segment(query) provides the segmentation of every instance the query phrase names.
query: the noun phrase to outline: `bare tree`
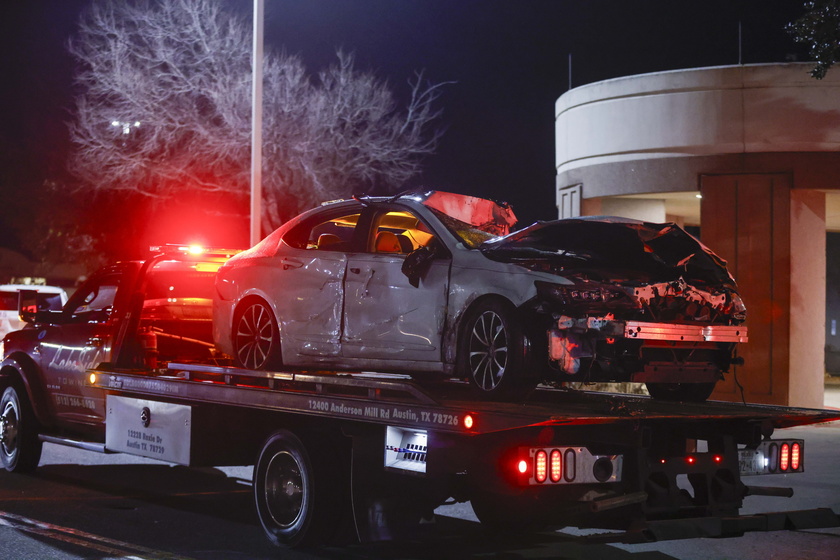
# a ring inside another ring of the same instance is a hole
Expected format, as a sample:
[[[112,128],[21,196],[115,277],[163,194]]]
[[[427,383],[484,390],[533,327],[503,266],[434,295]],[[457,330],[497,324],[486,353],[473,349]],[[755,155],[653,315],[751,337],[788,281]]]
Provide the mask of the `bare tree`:
[[[137,193],[163,201],[187,188],[213,193],[248,193],[250,151],[251,29],[245,20],[222,10],[215,0],[138,0],[134,2],[97,1],[81,19],[79,33],[69,47],[81,65],[75,77],[80,90],[71,134],[76,148],[70,166],[88,189]],[[386,192],[396,190],[419,171],[420,158],[434,152],[440,133],[431,126],[441,113],[435,106],[442,84],[427,84],[419,73],[410,82],[410,101],[401,109],[386,82],[355,69],[353,56],[339,51],[336,64],[310,77],[299,57],[266,51],[264,63],[263,183],[264,199],[263,228],[264,232],[321,200],[347,196],[355,192]]]

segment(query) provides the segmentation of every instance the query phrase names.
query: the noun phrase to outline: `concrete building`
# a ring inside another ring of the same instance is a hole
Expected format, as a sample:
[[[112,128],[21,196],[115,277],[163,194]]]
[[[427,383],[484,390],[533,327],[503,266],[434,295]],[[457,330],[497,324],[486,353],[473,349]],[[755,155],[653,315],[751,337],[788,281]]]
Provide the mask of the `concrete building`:
[[[560,216],[614,214],[657,222],[670,221],[699,228],[700,239],[728,261],[748,308],[749,343],[741,351],[747,363],[719,385],[713,398],[737,400],[752,402],[822,407],[826,344],[837,331],[826,327],[826,231],[840,231],[840,71],[830,71],[823,81],[809,77],[809,64],[774,64],[719,67],[674,71],[607,80],[572,89],[556,101],[556,138],[557,202]]]

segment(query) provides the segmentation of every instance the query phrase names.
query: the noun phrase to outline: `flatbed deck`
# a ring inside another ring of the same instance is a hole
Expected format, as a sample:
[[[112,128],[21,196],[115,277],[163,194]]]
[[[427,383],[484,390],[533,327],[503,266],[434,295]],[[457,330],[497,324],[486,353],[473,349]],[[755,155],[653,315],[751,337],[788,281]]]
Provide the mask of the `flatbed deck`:
[[[370,373],[332,373],[251,371],[236,368],[188,364],[170,364],[169,369],[152,374],[145,370],[113,370],[105,368],[93,370],[92,384],[118,393],[199,403],[232,404],[245,407],[298,413],[416,428],[432,428],[440,431],[471,434],[481,434],[531,426],[618,424],[630,422],[703,421],[748,421],[775,429],[806,425],[840,419],[840,411],[714,401],[699,403],[668,402],[643,396],[540,387],[521,403],[494,402],[473,400],[467,383],[447,382],[434,386],[434,393],[408,376]],[[464,425],[468,415],[471,425]]]

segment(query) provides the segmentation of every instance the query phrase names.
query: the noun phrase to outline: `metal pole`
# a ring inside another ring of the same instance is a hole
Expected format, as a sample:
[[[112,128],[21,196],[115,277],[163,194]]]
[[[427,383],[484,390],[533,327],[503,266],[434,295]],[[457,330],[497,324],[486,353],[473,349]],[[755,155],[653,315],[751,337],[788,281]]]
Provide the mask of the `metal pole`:
[[[572,55],[570,52],[568,55],[568,89],[571,90],[572,88]]]
[[[263,50],[264,10],[264,0],[254,0],[253,45],[252,70],[252,125],[251,168],[250,234],[250,243],[252,247],[262,238],[261,231],[262,186],[261,182],[262,172],[262,126]]]

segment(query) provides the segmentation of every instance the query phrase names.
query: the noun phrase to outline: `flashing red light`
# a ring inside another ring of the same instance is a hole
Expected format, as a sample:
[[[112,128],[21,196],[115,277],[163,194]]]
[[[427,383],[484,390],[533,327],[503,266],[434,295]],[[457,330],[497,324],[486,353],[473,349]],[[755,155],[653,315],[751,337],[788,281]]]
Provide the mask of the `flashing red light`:
[[[204,253],[205,251],[204,247],[200,245],[189,245],[187,248],[187,252],[190,254],[195,255],[199,255]]]
[[[552,482],[559,482],[563,476],[562,467],[562,455],[559,449],[553,449],[550,455],[549,468],[549,475]]]
[[[791,460],[790,462],[791,470],[796,471],[800,470],[801,462],[801,446],[798,442],[794,442],[791,447]]]
[[[780,448],[779,470],[784,471],[788,470],[790,466],[790,445],[787,443],[783,443]]]
[[[548,458],[546,451],[540,449],[535,456],[535,471],[534,475],[536,481],[540,483],[545,482],[547,478]]]

